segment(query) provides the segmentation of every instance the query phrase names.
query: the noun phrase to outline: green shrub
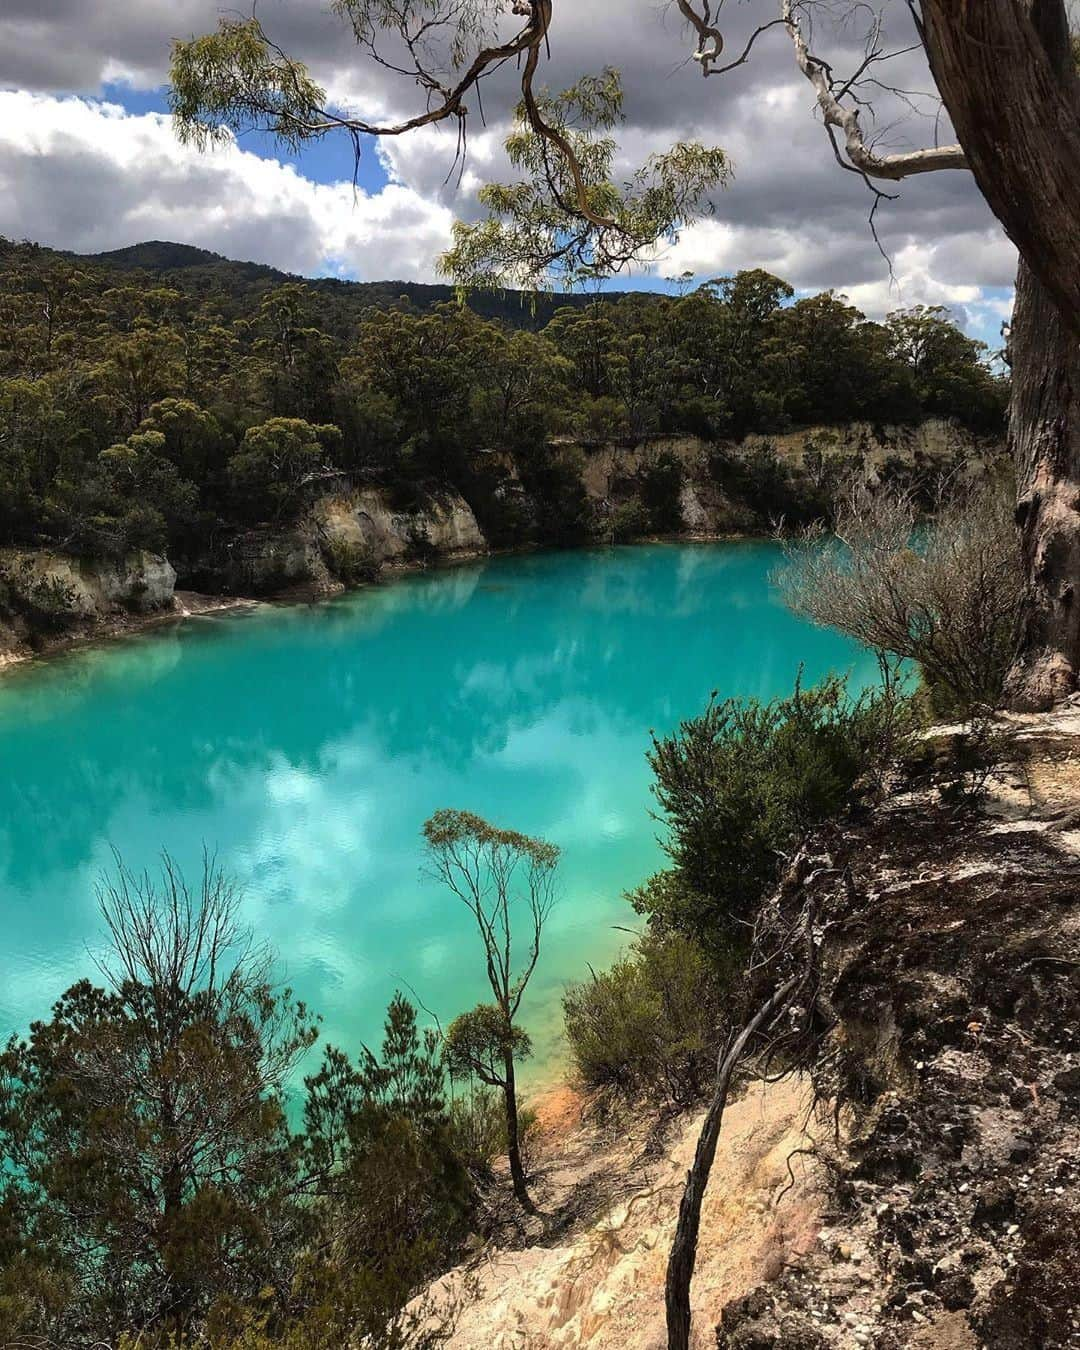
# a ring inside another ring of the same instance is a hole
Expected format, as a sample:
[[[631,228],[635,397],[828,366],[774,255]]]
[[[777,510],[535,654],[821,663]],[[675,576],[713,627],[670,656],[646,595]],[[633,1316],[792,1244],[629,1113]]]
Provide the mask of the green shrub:
[[[593,526],[592,509],[579,465],[572,456],[551,451],[537,455],[520,467],[523,485],[535,504],[537,537],[542,541],[563,545],[579,543],[591,535]]]
[[[568,989],[563,998],[565,1025],[573,1062],[584,1084],[634,1099],[646,1098],[682,1107],[699,1097],[710,1077],[719,1009],[718,984],[712,965],[694,943],[677,933],[648,932],[608,970]]]
[[[323,540],[322,547],[323,558],[330,573],[346,586],[353,586],[372,581],[378,577],[380,568],[370,548],[361,542],[347,539],[339,535],[330,535]]]
[[[21,616],[30,627],[32,634],[59,634],[76,625],[81,617],[74,588],[60,577],[36,574],[29,560],[23,560],[16,570],[16,576],[8,578],[0,577],[0,614],[6,612]]]
[[[500,1092],[473,1082],[465,1093],[454,1098],[449,1111],[450,1143],[457,1158],[474,1173],[486,1171],[495,1158],[507,1156],[508,1140],[503,1096]],[[531,1171],[531,1160],[539,1134],[539,1121],[534,1109],[518,1105],[519,1146],[526,1171]]]
[[[509,548],[530,542],[534,532],[534,514],[523,486],[516,474],[512,474],[502,457],[494,457],[471,464],[465,480],[461,485],[462,493],[472,510],[483,535],[492,548]]]
[[[765,521],[804,524],[827,517],[832,500],[832,494],[827,483],[819,482],[813,472],[799,471],[782,459],[771,442],[765,441],[744,454],[721,446],[714,447],[709,457],[709,470],[714,482],[729,496],[746,504]]]
[[[458,1157],[473,1171],[485,1170],[494,1158],[506,1151],[506,1135],[505,1112],[502,1094],[495,1090],[474,1083],[463,1093],[452,1100],[449,1113],[450,1142]]]
[[[611,539],[615,542],[629,542],[647,535],[650,531],[650,515],[640,498],[635,495],[618,505],[612,513],[610,520]]]
[[[751,917],[767,889],[775,882],[783,858],[810,827],[839,813],[860,778],[873,771],[883,755],[892,753],[906,701],[894,684],[883,692],[850,699],[844,681],[833,676],[816,687],[768,702],[711,699],[703,715],[683,723],[674,735],[654,740],[649,760],[656,778],[653,790],[670,829],[666,847],[677,876],[654,896],[639,892],[639,905],[710,952],[728,949],[732,925]]]
[[[649,518],[649,529],[651,533],[666,534],[678,532],[682,527],[681,493],[683,480],[683,466],[672,453],[664,451],[654,461],[642,469],[640,476],[640,498]]]

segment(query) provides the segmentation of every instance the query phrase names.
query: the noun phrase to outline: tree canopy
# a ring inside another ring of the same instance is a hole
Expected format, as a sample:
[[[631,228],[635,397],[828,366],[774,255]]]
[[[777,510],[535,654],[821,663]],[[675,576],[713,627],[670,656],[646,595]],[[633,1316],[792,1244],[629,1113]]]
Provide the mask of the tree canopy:
[[[369,288],[309,283],[202,261],[160,273],[68,259],[33,246],[4,244],[0,254],[0,544],[49,545],[82,554],[117,555],[136,547],[167,551],[183,574],[212,544],[258,524],[289,522],[328,484],[375,482],[412,494],[426,484],[453,485],[466,496],[493,544],[572,539],[587,534],[579,483],[555,451],[560,437],[636,444],[654,434],[693,434],[714,442],[811,422],[914,422],[927,415],[954,417],[981,431],[999,428],[1006,389],[986,363],[986,353],[939,310],[917,310],[874,324],[832,292],[795,299],[791,286],[761,270],[718,279],[684,296],[628,294],[560,305],[537,332],[531,309],[508,308],[520,326],[482,316],[469,303],[419,308],[403,299],[373,305]],[[541,507],[538,519],[517,515],[497,466],[507,454]]]

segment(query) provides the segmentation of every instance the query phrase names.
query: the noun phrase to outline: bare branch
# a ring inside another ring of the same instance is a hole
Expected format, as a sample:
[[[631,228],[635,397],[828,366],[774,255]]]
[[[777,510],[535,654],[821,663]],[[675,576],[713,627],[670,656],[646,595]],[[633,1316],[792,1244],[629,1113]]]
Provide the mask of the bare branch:
[[[960,145],[936,146],[893,154],[878,154],[867,140],[859,121],[859,105],[868,106],[858,93],[860,85],[873,85],[890,93],[897,92],[867,74],[876,66],[904,54],[912,48],[889,52],[880,48],[881,18],[876,15],[868,36],[864,57],[852,75],[839,82],[829,63],[812,53],[801,19],[806,0],[781,0],[780,16],[755,28],[738,58],[723,65],[717,64],[725,46],[723,36],[713,23],[709,0],[697,7],[689,0],[677,0],[679,10],[696,34],[700,45],[693,55],[705,76],[725,73],[747,63],[758,39],[771,28],[785,26],[791,38],[798,67],[814,88],[819,109],[830,135],[839,132],[843,139],[843,164],[868,178],[898,181],[910,176],[947,169],[966,169],[968,164]]]
[[[818,105],[827,128],[836,128],[843,136],[846,156],[855,169],[868,177],[897,181],[913,175],[948,169],[966,169],[968,165],[963,150],[958,144],[920,149],[896,154],[879,155],[867,142],[860,124],[858,106],[845,105],[842,100],[850,95],[861,76],[876,62],[887,59],[887,55],[873,46],[854,75],[837,88],[830,65],[811,53],[799,15],[802,0],[782,0],[782,17],[791,37],[798,66],[815,91]]]

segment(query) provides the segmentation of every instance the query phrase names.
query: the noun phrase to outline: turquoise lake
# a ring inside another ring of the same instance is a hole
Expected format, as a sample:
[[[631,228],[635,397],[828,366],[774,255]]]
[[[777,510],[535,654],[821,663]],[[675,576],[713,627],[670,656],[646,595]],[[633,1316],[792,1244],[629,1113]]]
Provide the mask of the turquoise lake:
[[[638,920],[621,895],[663,863],[650,815],[649,730],[666,731],[701,710],[710,694],[768,697],[789,692],[801,663],[807,683],[835,670],[866,684],[876,675],[872,661],[844,639],[795,620],[768,581],[780,554],[770,542],[666,545],[519,556],[409,577],[319,606],[267,607],[199,619],[17,670],[0,680],[0,900],[0,1034],[22,1030],[77,978],[95,975],[93,954],[102,941],[93,889],[117,849],[130,867],[153,866],[162,847],[197,881],[204,844],[243,886],[245,917],[278,953],[283,978],[324,1018],[324,1037],[350,1050],[378,1040],[385,1005],[395,989],[411,990],[444,1021],[485,996],[483,969],[467,911],[422,876],[421,824],[438,806],[467,807],[502,825],[551,839],[564,850],[558,897],[524,1013],[539,1050],[532,1073],[543,1072],[559,1053],[559,987],[611,959]]]

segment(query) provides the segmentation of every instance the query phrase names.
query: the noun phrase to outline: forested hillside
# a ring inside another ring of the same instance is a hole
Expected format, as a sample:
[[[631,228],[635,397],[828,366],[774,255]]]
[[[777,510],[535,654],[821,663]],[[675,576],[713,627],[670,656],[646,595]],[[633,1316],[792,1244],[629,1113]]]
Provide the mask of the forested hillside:
[[[60,255],[33,245],[0,245],[0,544],[51,547],[82,556],[118,557],[137,547],[190,558],[232,531],[293,519],[328,479],[378,483],[405,497],[431,484],[461,490],[492,543],[574,539],[588,534],[579,478],[552,446],[559,437],[637,445],[655,433],[689,434],[714,442],[811,423],[913,423],[933,414],[989,432],[1000,426],[1007,387],[985,362],[985,348],[962,333],[942,310],[918,308],[874,324],[832,292],[796,299],[790,285],[760,270],[722,279],[681,297],[637,293],[547,306],[551,316],[537,332],[521,296],[448,302],[445,289],[303,280],[176,245],[149,244],[92,259]],[[500,497],[496,455],[478,472],[478,451],[505,451],[542,510],[532,521],[517,518]],[[476,311],[498,305],[499,320]]]
[[[395,280],[365,282],[340,280],[332,277],[304,279],[265,264],[232,260],[205,249],[166,241],[150,241],[92,255],[56,254],[77,263],[150,273],[182,290],[211,290],[247,292],[301,280],[332,309],[338,308],[354,317],[368,307],[390,308],[398,306],[403,298],[419,309],[457,300],[455,286]],[[592,296],[581,292],[547,296],[508,290],[470,294],[468,306],[485,318],[499,319],[511,327],[535,330],[543,327],[559,307],[581,308],[592,302]],[[616,301],[622,293],[612,291],[606,297]]]

